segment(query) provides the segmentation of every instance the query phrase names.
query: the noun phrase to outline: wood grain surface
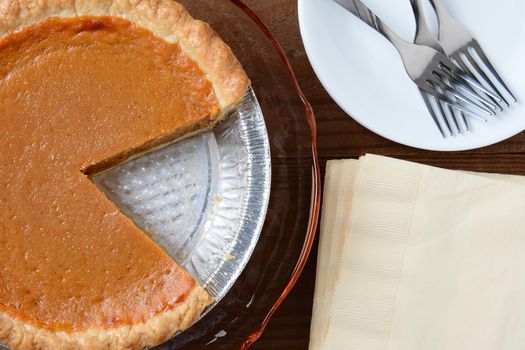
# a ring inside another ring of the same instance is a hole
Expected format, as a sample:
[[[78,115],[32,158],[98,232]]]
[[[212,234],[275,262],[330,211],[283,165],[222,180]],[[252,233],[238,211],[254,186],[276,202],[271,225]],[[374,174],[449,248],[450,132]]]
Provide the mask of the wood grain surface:
[[[260,16],[280,42],[290,61],[301,85],[315,112],[318,128],[318,146],[324,174],[324,166],[327,160],[341,158],[355,158],[367,153],[375,153],[446,168],[525,175],[525,133],[520,134],[504,142],[489,147],[467,152],[433,152],[420,150],[400,145],[385,139],[369,131],[350,118],[337,106],[324,89],[311,68],[303,46],[299,31],[296,0],[244,0],[248,5]],[[308,264],[300,280],[290,295],[270,323],[265,333],[253,349],[292,350],[308,349],[309,330],[314,289],[317,246],[315,246]]]

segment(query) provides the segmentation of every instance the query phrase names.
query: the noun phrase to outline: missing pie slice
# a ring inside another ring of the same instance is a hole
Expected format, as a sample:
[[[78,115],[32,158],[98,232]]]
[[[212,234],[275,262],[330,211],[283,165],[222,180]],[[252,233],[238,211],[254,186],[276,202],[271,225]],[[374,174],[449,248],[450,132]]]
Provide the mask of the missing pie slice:
[[[192,324],[212,300],[207,292],[112,203],[89,179],[86,173],[113,164],[152,147],[214,125],[241,99],[250,84],[246,74],[230,49],[207,24],[193,19],[180,4],[167,0],[0,0],[0,342],[14,349],[140,349],[157,345]]]

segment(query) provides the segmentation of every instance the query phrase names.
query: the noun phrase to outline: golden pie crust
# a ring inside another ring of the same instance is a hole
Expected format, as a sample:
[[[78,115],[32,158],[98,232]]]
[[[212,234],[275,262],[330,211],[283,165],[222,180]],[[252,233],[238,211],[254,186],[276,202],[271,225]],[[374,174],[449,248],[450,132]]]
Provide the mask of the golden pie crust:
[[[101,23],[110,18],[119,18],[146,29],[165,42],[177,45],[185,56],[195,63],[205,76],[213,91],[207,98],[210,102],[210,114],[183,123],[179,130],[170,130],[165,135],[158,131],[162,141],[165,137],[182,137],[186,134],[212,125],[220,121],[227,111],[238,103],[245,93],[250,83],[245,72],[231,50],[207,24],[192,18],[181,4],[168,0],[149,0],[139,1],[117,0],[113,1],[25,0],[0,0],[0,40],[38,24],[58,18],[68,19],[81,18],[105,18]],[[178,276],[184,284],[176,304],[170,301],[165,309],[146,319],[116,320],[109,326],[99,320],[91,321],[96,326],[86,329],[78,328],[56,327],[46,323],[46,327],[7,312],[0,312],[0,342],[14,349],[141,349],[156,345],[168,339],[174,334],[189,327],[212,301],[208,293],[184,271],[174,270],[165,256],[159,260],[159,266],[167,267],[166,276]],[[143,245],[151,256],[164,253],[144,238]],[[118,157],[111,161],[125,159],[128,155],[121,152],[126,143],[122,142],[118,149],[120,153],[109,155]],[[135,235],[139,230],[122,219],[130,232]],[[149,142],[144,147],[159,143],[158,140],[144,139]],[[107,211],[114,210],[108,202],[103,202]],[[136,153],[141,149],[131,149],[130,153]],[[86,163],[84,170],[94,164]],[[219,106],[212,106],[215,98]],[[165,124],[176,128],[179,124]],[[192,65],[188,63],[189,70],[194,71]],[[3,198],[0,192],[0,206]],[[3,160],[0,154],[0,167]]]
[[[69,332],[45,330],[23,322],[6,314],[0,313],[0,341],[7,345],[13,350],[55,349],[59,350],[92,349],[142,349],[160,344],[168,339],[177,332],[188,328],[202,312],[205,307],[211,303],[211,299],[208,293],[200,286],[196,286],[183,302],[177,308],[160,314],[141,324],[136,324],[110,329],[91,329],[84,331],[71,333]]]
[[[242,97],[250,82],[244,70],[231,50],[213,30],[207,23],[193,19],[182,5],[176,2],[167,0],[22,0],[1,0],[0,5],[0,36],[32,23],[51,17],[62,17],[67,18],[87,16],[112,16],[126,19],[150,31],[160,38],[170,43],[178,44],[187,56],[194,60],[206,74],[209,81],[213,84],[215,92],[223,110],[227,110],[238,102]]]

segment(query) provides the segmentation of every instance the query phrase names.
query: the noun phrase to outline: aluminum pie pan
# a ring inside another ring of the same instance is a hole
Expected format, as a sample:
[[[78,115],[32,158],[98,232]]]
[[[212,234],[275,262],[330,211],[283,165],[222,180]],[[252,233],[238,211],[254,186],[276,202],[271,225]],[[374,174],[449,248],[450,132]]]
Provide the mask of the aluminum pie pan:
[[[206,309],[201,318],[215,306],[224,297],[240,275],[250,258],[259,238],[265,219],[270,196],[271,178],[271,161],[269,140],[263,114],[254,92],[251,87],[239,104],[226,119],[212,130],[195,135],[144,155],[96,175],[91,178],[111,200],[176,261],[186,269],[214,298],[214,302]]]

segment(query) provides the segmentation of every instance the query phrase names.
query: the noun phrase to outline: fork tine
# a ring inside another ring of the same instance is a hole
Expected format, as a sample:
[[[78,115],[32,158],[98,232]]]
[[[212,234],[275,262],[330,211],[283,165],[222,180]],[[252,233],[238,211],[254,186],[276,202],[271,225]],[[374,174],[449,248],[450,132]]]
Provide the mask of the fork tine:
[[[441,63],[439,67],[444,76],[455,85],[463,90],[467,94],[472,97],[478,100],[487,106],[495,110],[498,109],[499,106],[481,95],[477,93],[477,91],[472,88],[469,84],[457,78],[456,78],[455,74],[451,71],[449,67]]]
[[[472,44],[472,49],[474,50],[485,66],[489,69],[491,73],[505,90],[508,94],[513,100],[514,102],[518,102],[516,98],[510,90],[496,70],[493,66],[490,61],[487,57],[479,44],[475,39]]]
[[[454,134],[454,133],[448,118],[443,107],[443,105],[442,100],[441,100],[434,96],[430,95],[433,98],[439,112],[449,131],[451,136],[455,135]]]
[[[457,132],[460,134],[462,133],[462,130],[457,119],[456,118],[455,114],[452,112],[451,105],[446,102],[441,100],[437,100],[437,103],[445,121],[449,124],[447,113],[445,112],[444,105],[447,106],[447,109],[449,113],[450,118],[452,119]],[[438,87],[438,91],[442,93],[442,91]]]
[[[420,89],[420,93],[435,124],[439,130],[443,138],[446,138],[446,135],[443,129],[435,111],[430,100],[431,97],[436,98],[433,96],[428,94],[424,91]],[[451,137],[453,135],[452,131],[448,122],[445,118],[443,118],[450,134]],[[440,102],[436,100],[437,104]]]
[[[500,111],[503,111],[503,107],[500,105],[503,101],[499,96],[495,94],[480,83],[476,77],[460,56],[458,59],[454,59],[455,64],[461,69],[455,71],[454,74],[458,75],[462,79],[466,80],[466,82],[478,89],[484,92],[487,96],[490,99],[497,105]]]
[[[465,132],[469,132],[470,130],[470,125],[466,117],[465,113],[459,110],[454,108],[454,107],[447,103],[447,106],[449,111],[453,116],[454,114],[454,118],[459,119],[462,121],[462,124],[465,128]],[[458,116],[459,114],[459,118]]]
[[[450,118],[451,118],[458,133],[460,134],[462,133],[462,129],[458,120],[456,117],[457,116],[451,111],[450,107],[451,106],[447,104],[449,112],[451,112],[450,114]],[[441,104],[446,102],[439,102],[440,105],[443,105]],[[443,113],[446,115],[445,111],[443,110]],[[444,109],[442,107],[440,108]]]
[[[483,122],[487,122],[488,120],[485,118],[475,113],[467,108],[456,102],[452,101],[453,102],[446,101],[447,103],[448,104],[452,106],[455,109],[461,112],[474,118]]]
[[[421,87],[424,91],[433,96],[437,99],[446,103],[452,106],[456,109],[461,111],[468,115],[473,117],[483,122],[487,122],[487,119],[474,112],[468,108],[457,102],[445,94],[437,87],[431,81],[427,81],[428,86]]]
[[[467,49],[466,51],[462,51],[462,55],[461,56],[465,63],[470,63],[486,83],[490,86],[492,90],[498,94],[498,95],[506,105],[508,107],[510,107],[510,105],[503,95],[497,88],[490,78],[488,76],[485,71],[481,68],[475,59],[472,55]]]
[[[470,126],[467,119],[466,118],[465,113],[456,109],[451,105],[450,104],[445,102],[446,105],[449,113],[451,115],[455,122],[456,126],[457,126],[460,133],[463,133],[463,131],[458,120],[458,113],[459,113],[464,126],[465,126],[465,132],[469,132],[470,130]]]
[[[464,112],[459,111],[452,106],[450,104],[446,103],[447,108],[449,113],[453,119],[460,133],[464,134],[463,128],[460,126],[465,126],[465,132],[468,132],[470,128],[468,123],[463,113]],[[461,119],[463,123],[460,123],[459,119]],[[460,117],[457,117],[459,113]]]
[[[499,108],[501,108],[497,102],[502,102],[502,99],[496,94],[481,84],[476,77],[465,63],[460,56],[457,60],[455,57],[451,57],[451,61],[458,69],[450,70],[450,67],[444,66],[452,74],[465,83],[471,85],[475,88],[480,90],[486,94],[491,98],[494,103],[498,105]]]
[[[485,106],[495,110],[499,109],[499,106],[487,98],[486,98],[479,94],[474,90],[472,88],[470,85],[466,84],[459,80],[454,78],[449,79],[453,85],[458,87],[459,88],[466,94],[476,100],[477,100],[485,105]]]
[[[494,103],[497,104],[502,111],[503,109],[498,102],[504,102],[497,94],[495,94],[480,83],[478,81],[473,74],[468,66],[461,59],[458,61],[454,60],[459,68],[462,70],[455,70],[453,75],[457,75],[460,79],[478,89],[487,94],[489,98],[491,98]]]
[[[465,113],[461,111],[458,111],[460,115],[467,132],[470,132],[470,125],[467,118],[466,117]]]
[[[501,109],[501,107],[494,102],[486,99],[482,97],[476,92],[473,91],[470,86],[466,85],[463,83],[456,80],[452,80],[451,83],[453,86],[457,87],[462,90],[465,94],[469,96],[475,100],[477,100],[482,103],[487,107],[495,111],[496,110]],[[491,98],[489,97],[487,96],[487,98]]]
[[[453,121],[456,127],[457,132],[461,134],[462,130],[455,115],[452,111],[451,109],[451,105],[446,102],[435,97],[433,98],[435,99],[441,114],[442,114],[443,118],[447,124],[448,128],[451,129],[449,121],[447,114],[444,109],[444,105],[445,105],[449,108],[447,108],[450,113],[450,117]],[[434,86],[435,89],[441,94],[443,94],[443,92],[439,86]]]
[[[452,88],[439,79],[435,79],[437,83],[438,86],[443,90],[445,94],[448,94],[453,96],[464,103],[473,107],[481,111],[483,111],[489,115],[493,116],[495,113],[483,105],[473,101],[458,91]],[[439,73],[436,73],[437,76],[439,76]]]

